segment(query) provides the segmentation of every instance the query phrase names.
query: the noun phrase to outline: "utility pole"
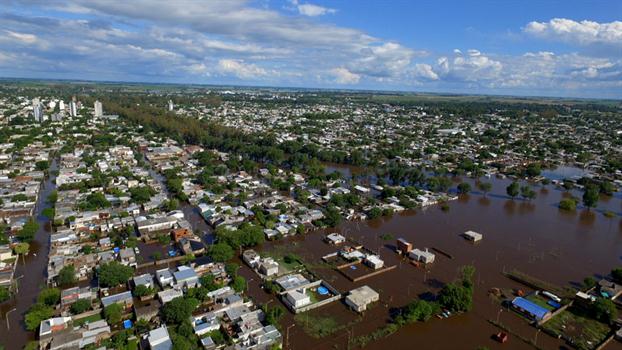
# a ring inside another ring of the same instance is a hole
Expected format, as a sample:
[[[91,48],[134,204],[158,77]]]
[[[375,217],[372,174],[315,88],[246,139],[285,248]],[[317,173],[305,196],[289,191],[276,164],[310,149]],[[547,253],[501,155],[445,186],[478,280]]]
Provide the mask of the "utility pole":
[[[290,328],[294,327],[295,325],[295,323],[289,325],[286,330],[286,343],[285,348],[288,349],[289,349],[289,334]]]
[[[19,279],[23,278],[25,276],[23,275],[20,276],[16,278],[15,279],[16,294],[20,293],[19,292]]]
[[[7,330],[10,330],[10,326],[9,317],[8,317],[11,312],[16,311],[16,308],[14,308],[10,310],[5,313],[5,315],[7,326]]]

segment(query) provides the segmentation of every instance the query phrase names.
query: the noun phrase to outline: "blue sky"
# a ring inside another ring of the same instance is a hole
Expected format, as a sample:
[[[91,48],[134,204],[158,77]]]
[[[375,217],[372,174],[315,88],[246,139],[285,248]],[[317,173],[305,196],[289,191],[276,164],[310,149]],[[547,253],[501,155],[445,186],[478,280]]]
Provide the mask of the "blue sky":
[[[509,0],[505,1],[325,0],[140,0],[126,1],[104,0],[23,0],[0,3],[0,76],[13,77],[282,86],[547,96],[622,98],[622,1],[583,1]]]

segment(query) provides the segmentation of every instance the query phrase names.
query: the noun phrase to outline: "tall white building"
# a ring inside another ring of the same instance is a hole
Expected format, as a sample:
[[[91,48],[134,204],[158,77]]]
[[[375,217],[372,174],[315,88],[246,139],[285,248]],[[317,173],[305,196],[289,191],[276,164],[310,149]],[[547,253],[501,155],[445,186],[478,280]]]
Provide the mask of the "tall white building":
[[[94,113],[95,117],[102,117],[103,115],[103,109],[102,104],[100,101],[96,100],[94,104]]]
[[[39,123],[43,121],[43,105],[38,98],[34,98],[32,102],[33,106],[33,114],[35,121],[39,122]]]
[[[168,111],[173,111],[174,109],[174,105],[172,100],[169,100],[168,103]]]
[[[71,101],[69,105],[69,110],[70,116],[75,117],[78,115],[77,110],[77,102],[75,101]]]
[[[59,103],[59,110],[62,112],[64,112],[65,108],[65,104],[64,101],[61,100]]]

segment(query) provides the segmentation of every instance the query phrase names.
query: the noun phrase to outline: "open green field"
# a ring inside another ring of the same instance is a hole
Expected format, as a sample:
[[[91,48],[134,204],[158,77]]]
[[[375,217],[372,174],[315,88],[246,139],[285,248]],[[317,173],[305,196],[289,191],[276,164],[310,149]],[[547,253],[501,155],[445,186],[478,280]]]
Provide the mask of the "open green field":
[[[74,326],[80,326],[88,322],[90,323],[93,322],[103,319],[101,314],[99,313],[93,315],[79,319],[75,320],[74,322]]]
[[[578,350],[592,350],[605,339],[611,330],[609,326],[600,322],[571,311],[565,310],[542,325],[544,329],[557,335],[561,335],[572,343]]]

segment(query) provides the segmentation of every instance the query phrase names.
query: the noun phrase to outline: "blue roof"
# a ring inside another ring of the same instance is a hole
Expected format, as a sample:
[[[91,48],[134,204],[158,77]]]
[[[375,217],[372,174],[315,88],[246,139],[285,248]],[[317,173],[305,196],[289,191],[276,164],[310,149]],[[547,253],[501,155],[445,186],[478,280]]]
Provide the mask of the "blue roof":
[[[525,311],[534,317],[539,320],[543,319],[549,312],[549,310],[534,303],[524,298],[520,297],[517,297],[512,301],[512,305]]]
[[[132,328],[132,321],[130,320],[125,320],[123,323],[124,329],[128,329]]]

